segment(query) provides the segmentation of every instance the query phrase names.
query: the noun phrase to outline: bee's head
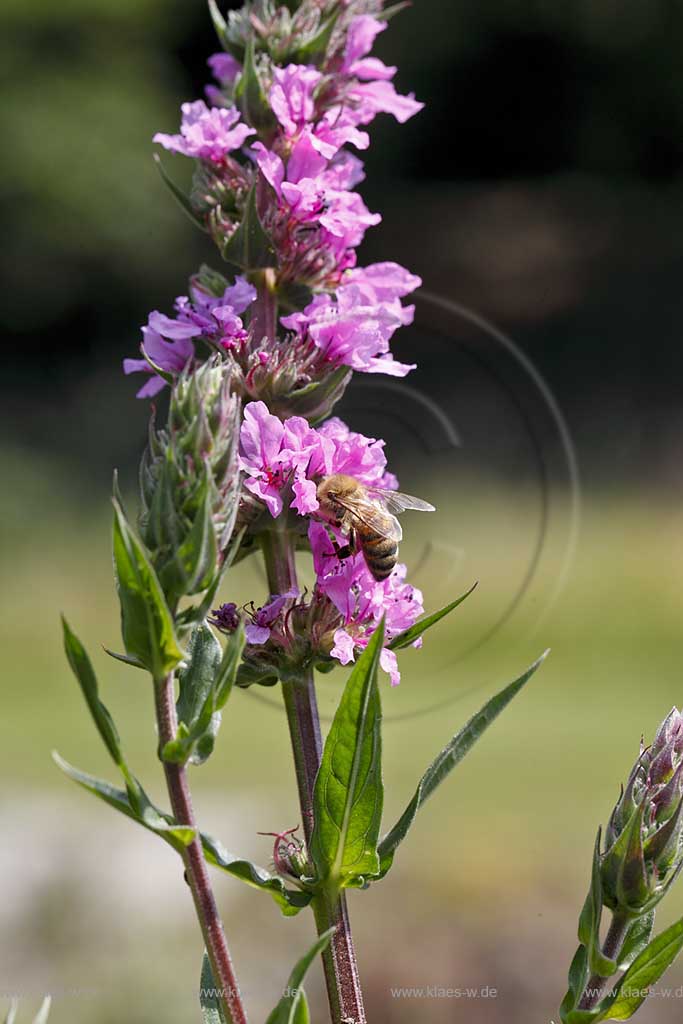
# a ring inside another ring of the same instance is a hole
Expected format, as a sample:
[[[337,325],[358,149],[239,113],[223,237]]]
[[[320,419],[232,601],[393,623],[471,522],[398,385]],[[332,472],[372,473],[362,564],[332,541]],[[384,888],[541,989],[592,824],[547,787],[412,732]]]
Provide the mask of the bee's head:
[[[338,502],[356,491],[359,485],[354,478],[343,474],[335,474],[324,478],[317,486],[316,494],[323,514],[330,515],[336,518],[343,514],[344,509]]]

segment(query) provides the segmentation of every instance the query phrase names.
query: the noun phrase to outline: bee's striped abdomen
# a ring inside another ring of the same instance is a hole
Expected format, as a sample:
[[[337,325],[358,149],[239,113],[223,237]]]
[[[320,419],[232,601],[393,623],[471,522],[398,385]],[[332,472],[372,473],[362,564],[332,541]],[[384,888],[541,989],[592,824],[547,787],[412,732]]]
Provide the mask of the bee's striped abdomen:
[[[398,545],[395,539],[379,533],[367,531],[359,535],[360,545],[364,555],[366,563],[374,579],[380,582],[388,577],[397,563],[398,555]]]

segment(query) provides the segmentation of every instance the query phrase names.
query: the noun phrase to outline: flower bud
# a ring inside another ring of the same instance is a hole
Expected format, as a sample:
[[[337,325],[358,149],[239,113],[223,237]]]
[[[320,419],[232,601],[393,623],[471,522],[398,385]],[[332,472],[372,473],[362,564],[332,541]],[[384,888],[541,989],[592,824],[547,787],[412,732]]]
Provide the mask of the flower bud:
[[[611,909],[634,915],[642,914],[653,907],[662,897],[677,874],[683,862],[683,717],[675,707],[660,727],[651,746],[642,750],[610,819],[605,836],[605,851],[602,855],[600,867],[603,903]]]
[[[142,506],[140,521],[142,537],[152,554],[153,563],[165,592],[171,601],[206,590],[215,577],[232,534],[239,496],[238,442],[240,406],[238,398],[231,394],[231,377],[225,362],[219,356],[195,369],[181,373],[172,392],[166,429],[157,430],[151,422],[148,447],[142,461],[140,475]]]

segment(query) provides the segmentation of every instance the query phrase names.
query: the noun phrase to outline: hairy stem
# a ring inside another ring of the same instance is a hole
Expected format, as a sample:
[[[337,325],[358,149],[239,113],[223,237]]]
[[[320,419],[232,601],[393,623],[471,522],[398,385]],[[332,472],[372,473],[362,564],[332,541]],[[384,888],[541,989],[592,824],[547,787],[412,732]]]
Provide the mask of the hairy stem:
[[[617,960],[622,948],[628,929],[632,922],[631,918],[615,913],[613,917],[602,947],[602,952],[605,957],[611,960]],[[588,981],[578,1005],[578,1009],[590,1010],[596,1006],[605,992],[609,979],[597,974],[593,974]]]
[[[185,867],[185,876],[191,890],[219,998],[227,1021],[231,1024],[246,1024],[247,1020],[224,931],[211,885],[200,839],[197,834],[190,844],[182,849],[182,856]],[[167,787],[174,818],[178,824],[197,829],[187,775],[186,766],[164,762]],[[176,738],[177,728],[173,672],[155,683],[156,709],[160,746]]]
[[[322,957],[332,1021],[336,1024],[366,1024],[366,1019],[355,951],[344,893],[333,898],[321,892],[312,902],[318,934],[334,926],[336,931]],[[309,668],[298,680],[282,683],[282,691],[288,720],[306,843],[310,845],[313,822],[313,795],[315,779],[320,764],[322,744],[313,673]],[[269,585],[272,594],[283,593],[297,585],[293,540],[286,531],[274,530],[264,535],[262,543]]]

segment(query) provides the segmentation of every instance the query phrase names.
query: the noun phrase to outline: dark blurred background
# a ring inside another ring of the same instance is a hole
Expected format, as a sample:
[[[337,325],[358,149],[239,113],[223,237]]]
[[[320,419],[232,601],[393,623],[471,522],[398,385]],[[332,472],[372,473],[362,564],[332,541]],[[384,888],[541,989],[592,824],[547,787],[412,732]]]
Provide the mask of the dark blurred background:
[[[538,679],[425,813],[388,883],[351,901],[374,1024],[548,1021],[557,1017],[596,826],[605,819],[639,743],[681,696],[681,408],[683,292],[683,6],[675,0],[477,0],[419,0],[378,39],[378,55],[399,67],[397,84],[427,104],[405,127],[380,116],[366,157],[365,199],[385,219],[367,235],[360,261],[396,259],[423,276],[425,289],[478,314],[505,333],[547,382],[545,393],[491,332],[456,314],[439,335],[426,312],[394,347],[399,358],[420,360],[414,386],[448,413],[458,435],[447,452],[419,440],[420,404],[391,427],[391,392],[354,391],[342,410],[354,427],[385,434],[405,487],[436,498],[440,519],[407,528],[404,553],[431,609],[480,578],[479,591],[420,653],[406,655],[403,684],[385,700],[389,819],[406,803],[421,769],[470,712],[549,644],[554,653]],[[0,876],[8,882],[0,926],[8,946],[0,970],[0,993],[22,992],[28,1013],[44,990],[55,991],[54,1024],[194,1020],[199,947],[173,855],[66,784],[48,760],[53,745],[82,768],[112,776],[62,659],[56,615],[63,607],[94,653],[106,700],[116,714],[133,762],[161,801],[148,692],[97,651],[99,641],[116,648],[116,610],[108,559],[108,497],[113,465],[131,492],[149,410],[119,366],[139,345],[139,327],[153,308],[167,311],[201,261],[219,262],[207,239],[195,232],[168,196],[152,163],[152,134],[176,129],[180,102],[201,96],[216,43],[202,0],[5,1],[1,16],[3,173],[0,319],[6,346],[0,385],[3,583],[0,604],[5,662],[0,788],[7,839],[0,847]],[[255,832],[297,823],[282,713],[237,693],[215,759],[194,779],[202,820],[230,846],[265,862],[270,854]],[[218,878],[219,891],[256,1019],[264,1019],[293,960],[310,938],[309,921],[283,921],[264,898]],[[495,1000],[390,999],[390,986],[494,985]],[[552,398],[564,414],[583,478],[582,531],[574,547],[577,497]],[[640,1014],[642,1024],[680,1020],[680,997],[654,999]],[[257,598],[264,583],[240,568],[229,597]],[[321,682],[321,706],[329,715],[344,677],[338,672]],[[320,977],[311,980],[315,1021],[323,1020]],[[682,913],[680,891],[660,915],[663,923]],[[534,584],[498,630],[530,573]],[[188,180],[184,161],[167,158],[176,180]],[[416,712],[446,701],[454,706],[416,719]]]

